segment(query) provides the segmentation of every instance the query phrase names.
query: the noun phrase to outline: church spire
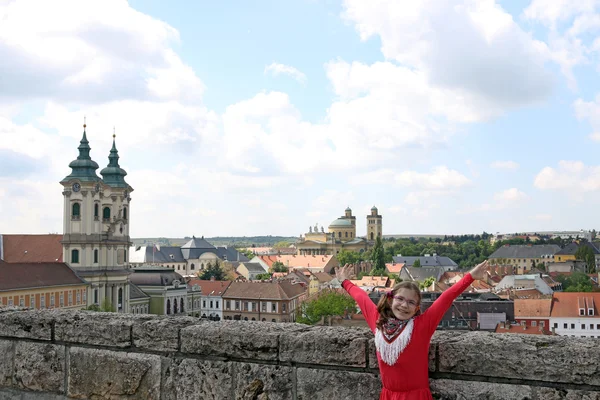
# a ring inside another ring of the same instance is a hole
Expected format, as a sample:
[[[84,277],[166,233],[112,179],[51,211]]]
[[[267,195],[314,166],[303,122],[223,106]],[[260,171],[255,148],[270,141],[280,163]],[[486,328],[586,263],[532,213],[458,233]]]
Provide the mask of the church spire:
[[[69,166],[72,170],[71,174],[64,178],[63,183],[72,179],[78,179],[85,182],[93,181],[97,181],[100,179],[97,175],[95,171],[99,168],[98,164],[91,159],[90,154],[91,148],[87,139],[85,118],[83,128],[84,128],[83,135],[78,148],[79,152],[77,159],[72,161]]]
[[[124,178],[127,174],[127,172],[121,168],[118,161],[119,159],[118,151],[116,147],[116,135],[113,127],[113,145],[110,151],[109,157],[109,163],[107,167],[101,170],[101,174],[103,177],[104,183],[110,186],[115,187],[122,187],[127,188],[128,184],[126,183]]]

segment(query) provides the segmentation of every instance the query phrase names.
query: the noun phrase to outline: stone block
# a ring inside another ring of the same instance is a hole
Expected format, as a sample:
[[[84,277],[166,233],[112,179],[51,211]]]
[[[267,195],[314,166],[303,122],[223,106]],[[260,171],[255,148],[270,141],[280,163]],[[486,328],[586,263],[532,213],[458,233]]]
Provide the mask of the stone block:
[[[25,311],[9,311],[0,313],[0,336],[46,340],[50,341],[52,338],[52,327],[54,319],[53,313],[49,311],[33,310]]]
[[[533,389],[537,396],[533,398],[548,400],[600,400],[600,392],[596,391],[573,390],[550,388],[538,387]]]
[[[167,368],[163,374],[164,384],[162,390],[163,395],[162,400],[176,400],[193,399],[212,400],[231,399],[233,394],[232,363],[217,361],[205,361],[194,359],[177,359],[169,362]]]
[[[278,360],[279,336],[300,329],[308,329],[295,324],[280,324],[246,321],[221,321],[219,322],[209,322],[184,328],[181,331],[181,352],[222,357],[230,357],[260,360]]]
[[[4,340],[0,340],[0,387],[12,387],[12,377],[14,373],[14,348],[17,342],[13,342]]]
[[[68,396],[76,398],[111,399],[122,398],[152,400],[160,400],[161,368],[161,357],[152,355],[73,347],[69,352],[69,367]]]
[[[132,327],[132,331],[133,345],[136,347],[153,351],[158,351],[171,352],[179,350],[179,337],[181,329],[192,325],[203,323],[196,318],[190,317],[159,317],[148,320],[136,320]]]
[[[438,342],[438,338],[434,338],[439,347],[439,371],[493,377],[537,380],[551,382],[565,382],[577,384],[600,385],[600,366],[597,362],[600,357],[600,349],[597,345],[597,340],[586,338],[574,338],[570,337],[489,333],[480,331],[457,334]]]
[[[292,367],[282,366],[242,363],[237,363],[234,365],[235,381],[235,400],[254,400],[260,398],[259,396],[269,400],[287,400],[292,398]]]
[[[18,342],[15,347],[14,366],[14,380],[18,388],[34,391],[40,391],[64,393],[65,367],[65,350],[64,346],[50,344],[26,342]]]
[[[55,339],[59,341],[117,347],[123,348],[131,346],[131,327],[136,320],[153,318],[149,316],[135,316],[128,314],[109,313],[86,311],[75,312],[69,311],[62,311],[57,313],[55,325]]]
[[[301,368],[297,368],[297,400],[311,400],[322,399],[327,400],[340,399],[375,400],[379,399],[381,388],[381,384],[378,375],[371,373],[351,372],[339,370],[325,370]]]
[[[280,336],[279,357],[280,361],[310,364],[335,365],[366,367],[367,345],[370,334],[365,330],[350,329],[339,327],[317,327],[284,334]]]
[[[483,399],[490,400],[529,400],[533,398],[533,392],[530,386],[470,381],[439,379],[430,379],[430,388],[434,399],[447,400],[479,400]]]

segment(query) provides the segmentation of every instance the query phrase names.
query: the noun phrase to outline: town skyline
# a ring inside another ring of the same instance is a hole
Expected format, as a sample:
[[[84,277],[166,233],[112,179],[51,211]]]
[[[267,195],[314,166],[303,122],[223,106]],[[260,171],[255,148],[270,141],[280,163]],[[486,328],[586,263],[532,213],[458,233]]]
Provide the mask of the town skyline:
[[[52,2],[26,0],[1,3],[0,54],[5,62],[0,94],[0,233],[62,233],[62,189],[59,181],[69,173],[68,163],[76,158],[85,118],[92,159],[102,168],[106,167],[114,133],[121,163],[131,187],[131,237],[238,236],[299,236],[317,223],[326,229],[349,205],[357,219],[357,235],[366,236],[366,217],[374,204],[383,217],[383,235],[449,235],[594,229],[597,222],[589,216],[598,205],[600,167],[595,158],[600,144],[600,81],[597,76],[599,46],[594,44],[596,5],[569,6],[536,0],[519,5],[511,1],[406,3],[380,0],[374,8],[359,0],[331,1],[296,0],[284,3],[212,4],[163,3],[156,1]]]

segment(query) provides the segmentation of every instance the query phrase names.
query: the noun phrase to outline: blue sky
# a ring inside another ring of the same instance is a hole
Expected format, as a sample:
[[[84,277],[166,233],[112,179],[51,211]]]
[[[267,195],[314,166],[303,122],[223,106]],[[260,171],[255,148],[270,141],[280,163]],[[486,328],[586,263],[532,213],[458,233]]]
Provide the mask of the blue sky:
[[[384,217],[384,234],[507,232],[598,228],[594,216],[600,184],[600,168],[596,158],[600,144],[599,22],[598,1],[569,4],[558,0],[508,1],[478,0],[416,2],[343,0],[235,1],[166,2],[155,0],[90,2],[18,0],[0,4],[0,58],[5,60],[0,81],[0,233],[62,232],[62,190],[58,182],[69,173],[68,163],[76,157],[83,116],[87,116],[91,155],[103,167],[107,161],[114,126],[122,166],[129,172],[128,181],[133,187],[132,236],[300,235],[316,223],[326,226],[350,206],[359,219],[358,234],[365,234],[365,217],[374,203]]]

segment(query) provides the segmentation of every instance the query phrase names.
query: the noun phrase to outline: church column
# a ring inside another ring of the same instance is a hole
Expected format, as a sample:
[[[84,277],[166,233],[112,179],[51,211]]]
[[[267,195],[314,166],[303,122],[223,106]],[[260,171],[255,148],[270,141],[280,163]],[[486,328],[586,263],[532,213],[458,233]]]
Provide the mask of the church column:
[[[113,284],[112,287],[112,292],[113,306],[115,311],[118,312],[118,290],[119,286],[115,284]]]
[[[98,284],[98,303],[101,307],[103,303],[105,296],[105,285],[103,284]]]

